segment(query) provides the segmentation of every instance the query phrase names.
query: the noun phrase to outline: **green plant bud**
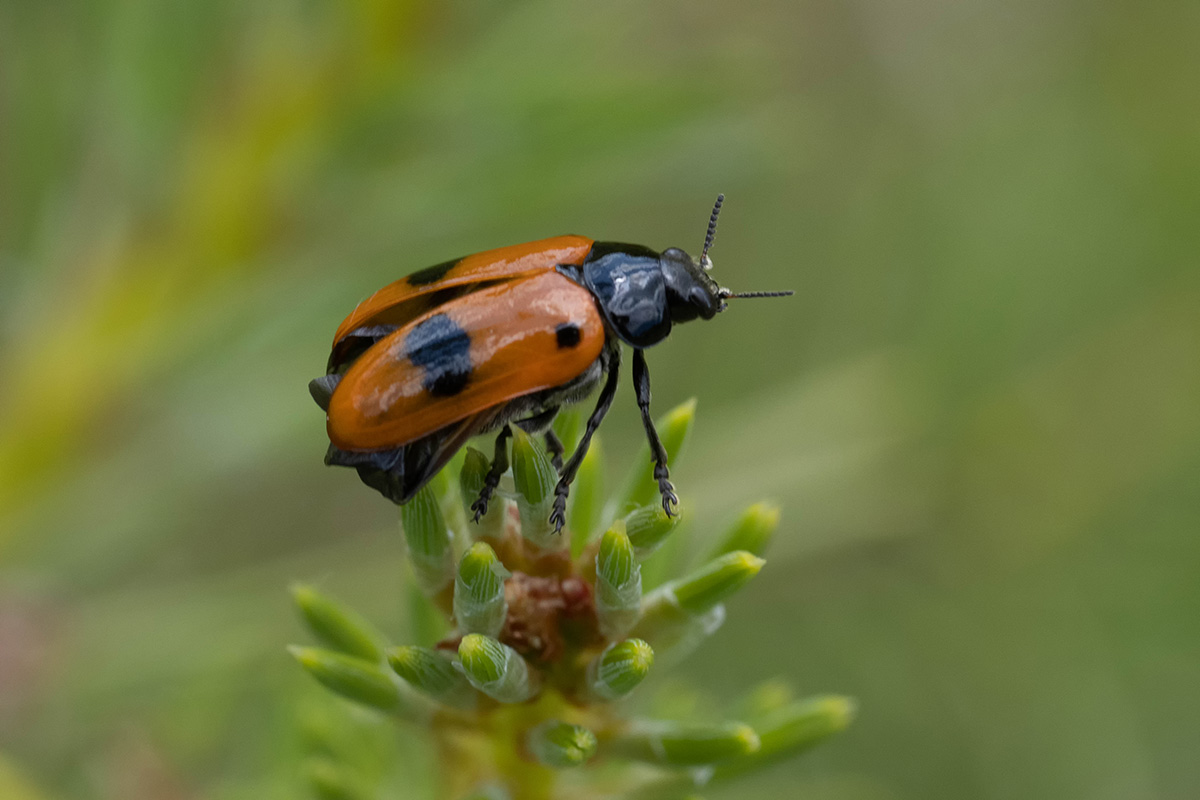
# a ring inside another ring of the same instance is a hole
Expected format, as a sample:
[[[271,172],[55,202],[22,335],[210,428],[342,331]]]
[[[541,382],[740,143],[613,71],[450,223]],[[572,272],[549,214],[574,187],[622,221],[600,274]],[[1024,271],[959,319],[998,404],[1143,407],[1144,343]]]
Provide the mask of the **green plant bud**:
[[[555,534],[549,518],[554,498],[554,490],[558,480],[558,474],[549,457],[541,447],[536,445],[528,434],[514,426],[512,450],[512,468],[518,509],[525,538],[542,548],[560,548],[565,544],[564,537]]]
[[[780,510],[778,506],[760,502],[748,507],[728,531],[722,536],[710,557],[714,558],[737,551],[745,551],[762,557],[779,522]]]
[[[759,737],[753,729],[743,723],[695,724],[661,722],[636,725],[612,741],[612,753],[632,759],[674,766],[700,766],[748,755],[758,750],[760,746]]]
[[[388,660],[394,671],[410,685],[432,699],[444,704],[458,708],[470,709],[475,707],[477,695],[467,680],[455,667],[451,659],[440,651],[416,646],[406,646],[390,649],[387,654]]]
[[[630,639],[611,645],[589,665],[587,676],[588,684],[592,694],[603,700],[617,700],[629,694],[647,675],[654,661],[654,651],[645,641],[638,639]]]
[[[690,614],[703,614],[742,587],[760,571],[765,561],[749,552],[737,551],[716,558],[684,578],[667,584],[662,588],[673,594],[678,606]]]
[[[384,638],[352,610],[319,593],[312,587],[300,583],[292,586],[293,599],[313,634],[325,644],[339,652],[377,662],[382,657],[382,652],[386,645]]]
[[[304,766],[304,774],[316,797],[320,800],[372,800],[375,794],[363,786],[361,780],[354,776],[345,768],[326,758],[310,759]]]
[[[459,482],[461,502],[467,521],[473,520],[474,513],[470,508],[479,495],[484,485],[486,476],[490,468],[490,462],[484,454],[475,448],[466,447]],[[482,516],[478,523],[468,524],[468,528],[474,538],[498,540],[503,537],[506,500],[494,494],[489,505],[487,513]]]
[[[454,589],[453,608],[460,630],[465,633],[480,633],[495,638],[503,627],[507,613],[504,584],[505,580],[510,575],[489,545],[478,541],[465,553],[460,561]]]
[[[520,703],[530,699],[537,694],[540,688],[540,678],[515,650],[489,637],[478,634],[467,634],[461,641],[458,652],[463,672],[474,687],[496,700],[505,703]]]
[[[450,534],[441,511],[439,501],[430,488],[426,485],[410,501],[400,507],[401,524],[408,550],[408,556],[418,583],[427,594],[435,594],[447,585],[454,575],[453,558]]]
[[[635,461],[635,466],[627,478],[622,490],[615,495],[608,517],[622,516],[632,510],[658,502],[659,492],[657,481],[653,477],[654,462],[651,457],[648,445],[643,445]],[[689,436],[695,419],[696,400],[693,398],[672,409],[657,421],[656,428],[668,455],[668,465],[673,469],[678,463],[678,459]]]
[[[578,558],[599,526],[604,503],[604,457],[599,435],[592,437],[589,449],[582,462],[571,489],[568,513],[568,523],[571,533],[571,553],[573,558]]]
[[[579,766],[585,763],[595,754],[597,747],[597,738],[590,729],[557,721],[549,721],[536,727],[529,732],[526,742],[529,751],[538,761],[547,766],[558,768]]]
[[[330,690],[348,699],[385,711],[396,711],[401,708],[402,700],[396,681],[375,663],[359,658],[316,648],[293,646],[288,649],[304,669]]]
[[[679,515],[668,516],[660,503],[634,510],[625,517],[626,532],[638,558],[644,559],[656,551],[676,528],[680,519]]]
[[[621,637],[635,625],[641,613],[642,602],[641,573],[623,523],[618,521],[603,535],[596,558],[595,607],[600,630],[603,636],[610,639]]]
[[[856,711],[856,705],[853,699],[841,696],[820,696],[797,701],[765,715],[755,727],[761,742],[760,749],[755,753],[723,763],[717,768],[716,777],[730,777],[800,753],[816,745],[825,739],[845,729],[852,721]]]

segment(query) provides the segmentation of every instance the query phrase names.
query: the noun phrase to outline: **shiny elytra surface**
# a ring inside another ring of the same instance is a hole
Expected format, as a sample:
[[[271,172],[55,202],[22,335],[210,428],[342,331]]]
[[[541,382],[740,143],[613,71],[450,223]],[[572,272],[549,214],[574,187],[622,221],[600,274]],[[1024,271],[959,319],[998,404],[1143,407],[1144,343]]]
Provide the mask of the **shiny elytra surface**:
[[[436,305],[435,294],[446,289],[509,279],[551,270],[558,264],[581,265],[593,243],[589,238],[572,235],[564,235],[485,251],[419,270],[382,288],[358,305],[339,327],[334,338],[334,346],[355,329],[376,325],[403,325]]]
[[[351,366],[333,394],[328,412],[327,430],[332,443],[343,450],[378,450],[405,444],[477,412],[527,394],[563,384],[582,374],[601,353],[605,339],[604,325],[590,292],[555,271],[483,289],[435,308],[378,342]],[[564,337],[558,332],[573,327],[578,333]]]

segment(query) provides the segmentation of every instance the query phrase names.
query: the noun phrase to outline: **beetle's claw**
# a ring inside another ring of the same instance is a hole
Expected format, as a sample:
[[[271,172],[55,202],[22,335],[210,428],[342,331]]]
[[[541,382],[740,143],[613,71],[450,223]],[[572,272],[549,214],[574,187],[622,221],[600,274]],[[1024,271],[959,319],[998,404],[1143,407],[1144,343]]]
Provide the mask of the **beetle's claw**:
[[[561,531],[565,524],[565,499],[561,506],[556,498],[554,506],[549,518],[549,522],[554,526],[554,532],[556,535],[561,534]]]
[[[669,480],[665,479],[659,479],[659,489],[662,500],[664,511],[668,517],[674,516],[678,513],[676,507],[679,503],[678,499]]]
[[[471,509],[473,513],[473,522],[477,524],[487,512],[491,493],[488,487],[485,486],[480,495],[472,504]]]

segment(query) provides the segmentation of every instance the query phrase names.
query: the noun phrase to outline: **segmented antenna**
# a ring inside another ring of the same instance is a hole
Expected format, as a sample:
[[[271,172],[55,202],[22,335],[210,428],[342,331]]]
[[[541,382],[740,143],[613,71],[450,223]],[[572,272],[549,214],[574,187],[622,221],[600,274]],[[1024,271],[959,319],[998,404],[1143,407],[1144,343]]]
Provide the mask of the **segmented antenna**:
[[[717,228],[717,223],[719,214],[724,198],[723,192],[717,198],[709,221],[703,249],[700,259],[700,264],[706,268],[708,263],[708,252],[714,241]]]
[[[758,291],[737,293],[727,290],[722,290],[720,296],[723,298],[749,298],[772,297],[790,296],[794,294],[793,290],[775,291]]]

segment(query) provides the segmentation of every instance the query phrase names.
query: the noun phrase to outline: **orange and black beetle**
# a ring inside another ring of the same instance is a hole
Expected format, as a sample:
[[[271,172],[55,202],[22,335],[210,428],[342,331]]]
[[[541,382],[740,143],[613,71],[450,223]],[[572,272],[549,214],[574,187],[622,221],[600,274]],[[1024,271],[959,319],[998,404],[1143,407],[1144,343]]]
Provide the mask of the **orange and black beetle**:
[[[699,262],[677,247],[659,253],[642,246],[562,236],[480,253],[420,270],[381,289],[358,306],[337,329],[325,375],[310,382],[310,393],[326,412],[329,440],[325,464],[356,467],[362,481],[399,505],[411,499],[470,437],[498,429],[493,462],[473,509],[478,520],[508,466],[506,442],[512,423],[531,433],[542,432],[560,474],[550,520],[561,530],[568,491],[593,436],[610,406],[617,388],[621,341],[633,347],[633,371],[637,400],[653,457],[664,509],[670,515],[678,502],[669,479],[666,454],[650,416],[650,381],[643,350],[665,339],[674,323],[713,318],[731,297],[783,296],[792,292],[736,294],[719,286],[707,274],[722,196],[717,197]],[[549,427],[562,405],[583,400],[606,375],[604,384],[576,451],[562,464],[563,446]]]

